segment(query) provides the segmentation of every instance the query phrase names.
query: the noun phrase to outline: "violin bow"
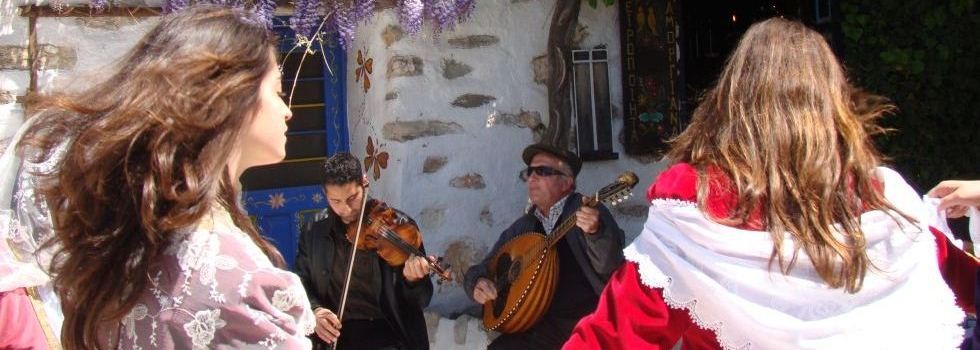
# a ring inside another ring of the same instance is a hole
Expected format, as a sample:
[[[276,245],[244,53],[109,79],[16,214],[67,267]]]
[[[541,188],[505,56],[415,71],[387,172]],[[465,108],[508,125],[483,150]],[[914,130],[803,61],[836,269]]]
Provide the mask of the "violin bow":
[[[364,212],[368,196],[369,184],[365,175],[362,180],[363,190],[361,208],[358,220],[357,233],[355,236],[352,248],[346,276],[340,301],[338,313],[337,312],[338,321],[342,323],[344,313],[352,274],[355,260],[358,249],[357,248],[359,241],[365,214]],[[334,341],[331,345],[331,349],[336,349],[337,341]]]

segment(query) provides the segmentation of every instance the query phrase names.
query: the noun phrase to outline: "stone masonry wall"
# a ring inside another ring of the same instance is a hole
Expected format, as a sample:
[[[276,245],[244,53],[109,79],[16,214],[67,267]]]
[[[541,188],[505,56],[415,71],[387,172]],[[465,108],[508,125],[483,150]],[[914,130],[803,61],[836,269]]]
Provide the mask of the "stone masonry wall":
[[[476,313],[478,307],[463,294],[460,282],[464,270],[484,257],[500,233],[520,215],[526,204],[526,189],[516,174],[524,167],[519,154],[526,145],[540,140],[547,124],[546,43],[554,0],[530,1],[479,1],[473,16],[453,31],[434,35],[427,24],[416,37],[401,32],[394,9],[384,11],[371,22],[360,27],[350,58],[358,51],[374,60],[371,88],[365,93],[360,80],[348,75],[348,104],[352,152],[363,158],[368,136],[392,157],[373,190],[391,204],[413,216],[423,229],[427,251],[444,256],[453,266],[458,281],[439,286],[429,310],[447,316]],[[616,142],[614,150],[620,154],[620,160],[585,163],[577,185],[582,192],[593,191],[613,180],[622,170],[634,170],[641,178],[636,197],[611,210],[631,241],[640,231],[647,207],[643,194],[663,165],[652,160],[626,157],[621,143]],[[619,32],[616,6],[594,9],[583,5],[576,41],[581,49],[604,45],[608,48],[614,139],[620,139],[623,127]],[[346,69],[353,72],[359,64],[351,58]]]

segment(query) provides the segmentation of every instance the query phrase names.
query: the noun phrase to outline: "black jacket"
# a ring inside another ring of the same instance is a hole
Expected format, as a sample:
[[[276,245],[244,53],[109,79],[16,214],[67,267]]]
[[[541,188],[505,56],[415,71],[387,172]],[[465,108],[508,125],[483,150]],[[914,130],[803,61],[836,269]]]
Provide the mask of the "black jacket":
[[[619,228],[608,209],[600,203],[596,208],[599,210],[599,230],[594,234],[586,234],[576,227],[569,231],[563,239],[567,240],[576,261],[598,296],[602,291],[612,274],[624,261],[623,249],[625,244],[625,236],[623,230]],[[531,212],[524,214],[502,233],[488,255],[479,263],[469,268],[465,274],[464,285],[465,291],[468,297],[472,298],[477,279],[488,276],[488,265],[498,250],[506,243],[516,236],[533,231],[541,224],[533,212],[537,208],[532,208]],[[556,225],[575,213],[581,207],[582,197],[579,193],[573,193],[566,201],[561,215]],[[557,290],[556,297],[561,293]]]
[[[398,332],[401,339],[413,349],[429,349],[429,344],[426,323],[422,311],[430,302],[433,292],[432,280],[426,278],[414,283],[408,282],[403,275],[402,267],[392,267],[379,258],[382,283],[380,307],[393,328]],[[334,262],[334,240],[330,235],[338,235],[343,239],[345,232],[336,229],[345,225],[337,223],[338,217],[327,209],[319,216],[327,216],[318,220],[301,232],[295,264],[295,271],[301,279],[313,309],[321,307],[336,311],[338,306],[333,304],[339,300],[339,296],[329,295],[328,279]],[[314,335],[314,341],[318,343],[319,339]]]

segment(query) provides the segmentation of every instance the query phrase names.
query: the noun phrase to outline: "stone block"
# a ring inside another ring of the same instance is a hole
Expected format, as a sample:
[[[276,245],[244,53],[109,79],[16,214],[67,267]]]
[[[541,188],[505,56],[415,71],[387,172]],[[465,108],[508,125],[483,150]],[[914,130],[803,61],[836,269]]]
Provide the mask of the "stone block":
[[[545,55],[537,56],[533,58],[531,62],[532,64],[534,79],[535,83],[543,85],[547,84],[550,66],[548,61],[548,57],[545,53]]]
[[[488,226],[488,227],[492,227],[494,223],[493,213],[490,208],[489,204],[484,206],[480,213],[480,222]]]
[[[424,318],[426,323],[426,327],[428,335],[428,339],[430,339],[430,342],[436,340],[436,334],[441,318],[439,314],[434,312],[426,311],[424,314]]]
[[[77,55],[76,50],[72,47],[62,47],[45,44],[43,45],[39,45],[39,55],[40,67],[43,69],[70,69],[74,68],[77,62]]]
[[[404,37],[404,32],[399,25],[388,25],[384,31],[381,34],[382,39],[385,44],[386,48],[390,47],[394,43],[400,40]]]
[[[78,25],[94,29],[110,31],[120,30],[125,27],[135,25],[140,23],[140,19],[133,17],[121,17],[101,16],[97,17],[93,16],[91,17],[75,17],[75,21]]]
[[[74,67],[77,61],[77,57],[76,50],[71,47],[63,47],[46,44],[38,45],[38,63],[40,69],[70,69]],[[31,70],[27,46],[5,45],[0,45],[0,70]]]
[[[444,59],[441,66],[443,73],[443,77],[450,80],[458,78],[466,75],[473,71],[472,67],[464,63],[457,61],[453,59]]]
[[[28,55],[27,48],[22,46],[8,45],[0,45],[0,69],[7,70],[29,70],[30,66],[28,60]]]
[[[453,283],[461,285],[464,273],[473,265],[481,261],[487,255],[487,247],[478,248],[466,240],[457,240],[450,243],[446,248],[443,256],[445,261],[451,265],[451,270],[453,274]]]
[[[450,183],[452,187],[464,189],[482,189],[486,187],[485,183],[481,175],[477,173],[470,173],[465,175],[454,178]]]
[[[419,225],[424,231],[428,231],[436,229],[440,227],[442,223],[445,214],[446,208],[426,208],[422,210],[419,216]]]
[[[504,125],[530,129],[532,132],[534,141],[539,142],[542,138],[546,130],[546,127],[543,123],[539,112],[535,111],[526,111],[522,109],[517,114],[502,113],[495,117],[492,124],[497,125]]]
[[[441,135],[462,133],[463,129],[462,126],[454,122],[447,122],[432,120],[419,120],[417,121],[398,121],[386,123],[382,128],[382,133],[385,139],[399,142],[403,142],[425,137],[439,136]]]
[[[472,35],[460,37],[452,38],[448,40],[449,45],[454,48],[466,49],[470,49],[489,46],[497,44],[500,41],[498,37],[491,35]]]
[[[16,95],[14,91],[4,90],[0,90],[0,105],[5,104],[11,104],[16,102]]]
[[[496,98],[492,96],[477,94],[465,94],[457,97],[452,103],[453,106],[467,108],[472,108],[479,107],[496,100]]]
[[[425,160],[423,166],[423,173],[428,174],[435,173],[448,163],[448,159],[446,156],[428,156]]]
[[[460,315],[454,322],[454,340],[457,345],[464,345],[466,344],[469,322],[474,319],[468,315]]]
[[[390,79],[398,77],[404,77],[417,76],[423,74],[423,63],[420,57],[414,56],[406,56],[398,55],[392,57],[387,66],[387,79]]]

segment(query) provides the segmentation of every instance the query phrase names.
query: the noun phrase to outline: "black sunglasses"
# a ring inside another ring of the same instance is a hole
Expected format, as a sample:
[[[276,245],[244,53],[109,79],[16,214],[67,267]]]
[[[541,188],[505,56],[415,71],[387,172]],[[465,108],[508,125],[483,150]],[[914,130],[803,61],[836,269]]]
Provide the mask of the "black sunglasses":
[[[522,181],[527,181],[528,178],[533,174],[544,177],[555,176],[559,175],[562,176],[570,176],[556,169],[546,166],[530,166],[525,169],[519,172],[519,176]]]

